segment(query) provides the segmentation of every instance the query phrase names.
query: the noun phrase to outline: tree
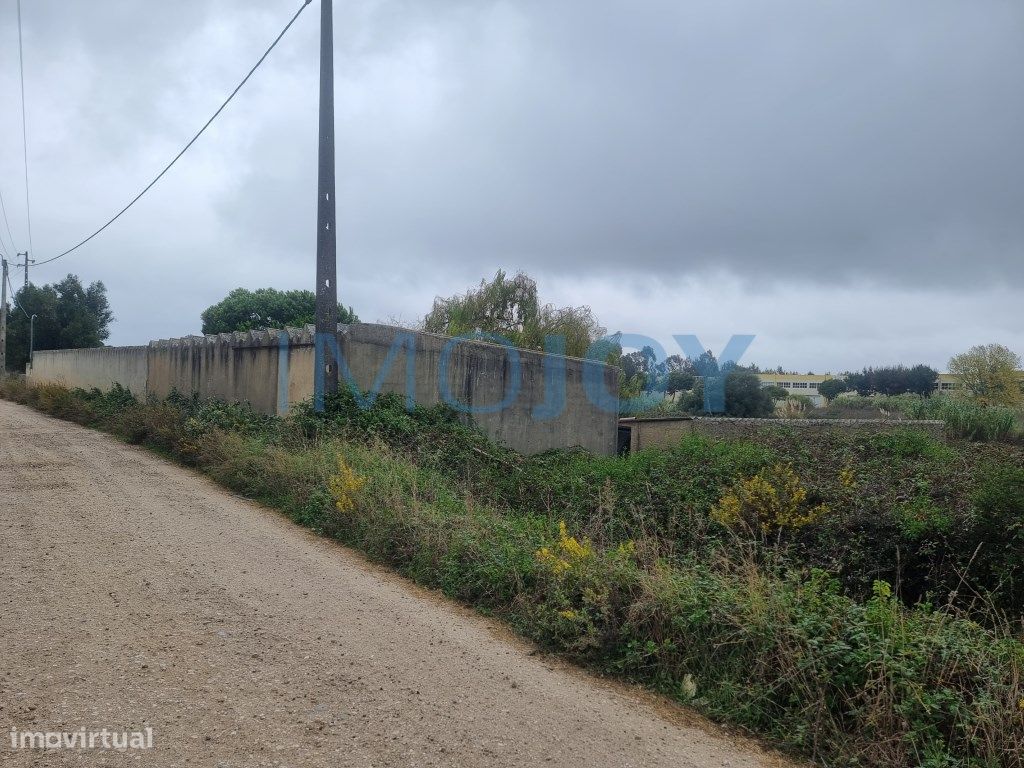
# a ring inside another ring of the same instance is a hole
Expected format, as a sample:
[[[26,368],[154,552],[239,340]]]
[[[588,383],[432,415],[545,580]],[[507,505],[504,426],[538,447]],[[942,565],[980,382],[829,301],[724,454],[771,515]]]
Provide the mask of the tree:
[[[762,387],[759,376],[747,368],[732,365],[722,367],[724,374],[725,415],[733,417],[769,417],[775,413],[775,399],[770,389]],[[681,398],[678,406],[681,411],[696,414],[706,414],[704,392],[704,376],[721,374],[708,373],[699,378],[692,390]],[[719,370],[716,362],[710,353],[705,353],[708,357],[698,362],[698,369],[706,371]]]
[[[672,396],[678,392],[687,391],[693,388],[696,379],[694,374],[681,370],[673,370],[668,373],[665,379],[665,391]]]
[[[906,391],[912,393],[928,397],[936,390],[938,383],[938,372],[929,366],[922,364],[918,364],[908,369],[906,375]]]
[[[912,367],[900,365],[875,368],[871,367],[865,368],[859,373],[847,373],[844,377],[849,389],[856,390],[858,394],[865,397],[877,394],[891,396],[907,393],[913,393],[928,397],[935,389],[939,373],[927,365],[919,364]]]
[[[671,395],[692,389],[696,378],[696,369],[691,359],[675,354],[667,357],[664,361],[654,364],[650,373],[654,379],[652,386],[653,390],[665,392]]]
[[[22,371],[29,360],[30,332],[30,315],[37,315],[34,325],[34,350],[45,350],[100,347],[109,336],[109,326],[113,319],[104,284],[98,281],[85,288],[77,276],[69,274],[66,278],[55,284],[40,286],[29,284],[16,292],[9,314],[7,349],[8,369]]]
[[[298,327],[315,323],[315,312],[316,298],[313,292],[306,290],[281,291],[273,288],[258,289],[254,291],[238,287],[229,293],[222,301],[207,308],[202,314],[202,334],[228,333],[266,328],[279,329],[287,326]],[[351,308],[338,304],[339,323],[359,322]]]
[[[726,374],[725,385],[725,399],[726,415],[738,417],[767,417],[773,415],[775,408],[775,400],[771,393],[761,386],[760,378],[752,371],[737,367],[732,369]]]
[[[644,381],[645,385],[652,384],[652,380],[656,374],[656,355],[652,347],[645,346],[640,350],[622,355],[620,365],[626,378],[631,380],[638,376]]]
[[[842,378],[832,378],[824,381],[818,384],[818,392],[829,401],[844,393],[850,391],[851,387],[847,380]]]
[[[1015,405],[1023,401],[1020,378],[1021,358],[1007,347],[998,344],[976,345],[966,352],[956,355],[949,362],[949,372],[958,376],[968,396],[987,404]]]
[[[591,345],[606,334],[589,307],[557,307],[539,302],[537,283],[523,272],[509,279],[500,269],[492,281],[482,280],[477,288],[448,298],[436,297],[431,310],[420,324],[423,331],[454,336],[462,336],[477,333],[496,335],[523,349],[545,350],[545,337],[564,337],[565,355],[584,358]]]

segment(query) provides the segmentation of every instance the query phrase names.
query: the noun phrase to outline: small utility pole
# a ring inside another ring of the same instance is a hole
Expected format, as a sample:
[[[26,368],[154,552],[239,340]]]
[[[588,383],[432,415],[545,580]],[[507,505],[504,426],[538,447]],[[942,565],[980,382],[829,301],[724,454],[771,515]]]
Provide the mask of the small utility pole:
[[[30,318],[30,331],[29,362],[28,364],[30,370],[33,367],[34,359],[34,322],[38,315],[34,313]]]
[[[338,313],[336,242],[333,50],[333,27],[332,0],[321,0],[319,125],[316,294],[315,318],[317,345],[315,381],[322,381],[322,395],[329,395],[338,392],[338,363],[333,354],[334,344],[326,345],[327,333],[333,339],[337,338]],[[316,398],[317,410],[321,410],[323,399]]]
[[[29,259],[29,252],[29,251],[16,253],[16,257],[24,257],[24,264],[15,265],[24,267],[24,284],[26,288],[29,283],[29,265],[35,263],[35,261]]]
[[[7,328],[7,299],[8,265],[6,259],[0,257],[0,262],[2,262],[2,275],[0,275],[0,283],[2,283],[2,290],[0,290],[0,378],[6,374],[6,350]]]

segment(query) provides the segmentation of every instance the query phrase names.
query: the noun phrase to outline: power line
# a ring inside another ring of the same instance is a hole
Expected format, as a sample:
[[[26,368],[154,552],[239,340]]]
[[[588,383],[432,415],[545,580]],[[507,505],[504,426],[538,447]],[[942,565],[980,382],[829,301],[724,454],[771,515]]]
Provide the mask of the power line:
[[[28,233],[29,251],[33,252],[30,202],[27,139],[24,74],[23,54],[22,31],[21,0],[18,0],[17,5],[18,38],[19,48],[19,63],[21,94],[24,166],[25,186],[26,214]],[[26,263],[28,258],[26,255]]]
[[[10,276],[8,271],[7,276],[7,282],[9,289],[12,303],[20,309],[27,318],[30,318],[30,316],[24,308],[18,303],[16,299],[16,295],[10,280]]]
[[[17,250],[9,224],[5,206],[3,202],[2,192],[0,192],[0,212],[2,212],[4,222],[10,243],[12,253],[17,251]],[[0,242],[2,242],[2,237],[0,237]]]
[[[71,253],[95,237],[103,231],[129,209],[151,188],[163,177],[166,173],[186,152],[225,108],[263,62],[294,23],[305,8],[313,0],[304,0],[303,4],[296,12],[263,54],[216,111],[183,148],[160,172],[152,181],[148,184],[126,205],[109,220],[87,237],[72,247],[54,257],[36,262],[36,267],[55,261]]]

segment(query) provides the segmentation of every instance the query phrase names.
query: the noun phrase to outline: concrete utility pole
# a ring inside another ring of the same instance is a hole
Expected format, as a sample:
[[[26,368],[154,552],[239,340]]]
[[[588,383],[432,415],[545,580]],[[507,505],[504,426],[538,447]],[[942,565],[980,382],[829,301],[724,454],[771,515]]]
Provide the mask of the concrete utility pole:
[[[0,257],[0,262],[2,262],[2,275],[0,275],[0,283],[2,283],[2,290],[0,290],[0,377],[6,374],[6,350],[7,328],[7,298],[8,264],[5,258]]]
[[[30,318],[30,340],[29,353],[30,353],[28,365],[29,369],[32,368],[34,360],[34,322],[38,315],[34,313]]]
[[[30,264],[34,264],[35,260],[30,260],[28,251],[16,253],[16,257],[24,257],[25,261],[23,265],[21,263],[15,266],[24,266],[24,284],[26,288],[29,283],[29,268]]]
[[[333,345],[324,344],[327,334],[336,339],[338,320],[338,295],[337,291],[335,173],[333,56],[333,27],[332,0],[321,0],[320,70],[317,234],[316,301],[315,316],[317,340],[316,381],[323,381],[322,394],[329,395],[338,392],[338,361],[334,360]],[[322,398],[317,398],[317,410],[322,410]]]

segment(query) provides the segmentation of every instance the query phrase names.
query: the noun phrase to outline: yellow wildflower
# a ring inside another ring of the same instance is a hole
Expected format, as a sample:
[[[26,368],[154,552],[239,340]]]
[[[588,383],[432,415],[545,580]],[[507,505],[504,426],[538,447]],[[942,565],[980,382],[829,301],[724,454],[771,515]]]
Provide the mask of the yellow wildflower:
[[[335,501],[336,508],[341,512],[347,512],[353,510],[355,503],[355,496],[365,485],[366,480],[354,472],[339,454],[337,461],[339,473],[328,479],[328,487]]]
[[[782,528],[797,529],[815,522],[829,512],[825,503],[810,507],[807,502],[808,492],[790,465],[779,464],[767,469],[748,479],[739,482],[721,498],[712,510],[712,517],[723,525],[733,527],[740,523],[759,529],[766,533]]]

